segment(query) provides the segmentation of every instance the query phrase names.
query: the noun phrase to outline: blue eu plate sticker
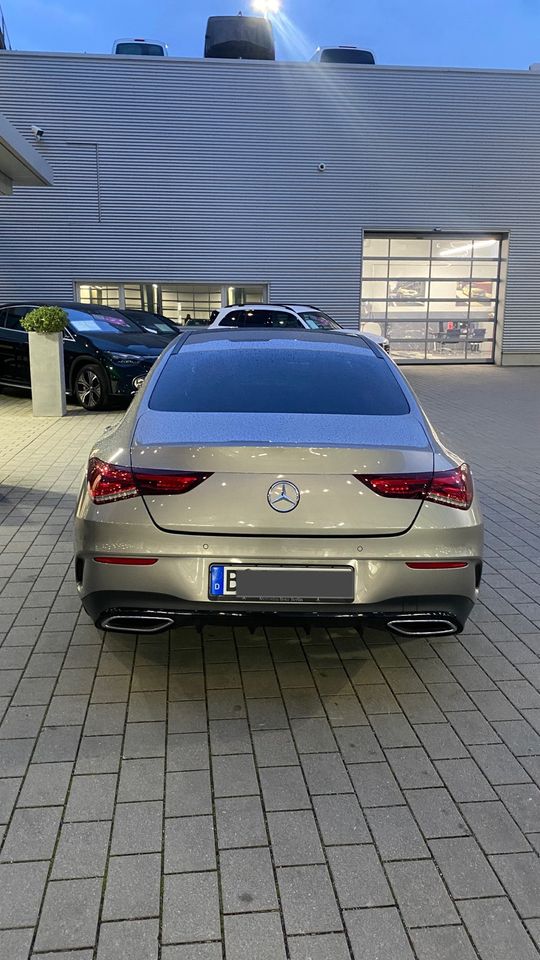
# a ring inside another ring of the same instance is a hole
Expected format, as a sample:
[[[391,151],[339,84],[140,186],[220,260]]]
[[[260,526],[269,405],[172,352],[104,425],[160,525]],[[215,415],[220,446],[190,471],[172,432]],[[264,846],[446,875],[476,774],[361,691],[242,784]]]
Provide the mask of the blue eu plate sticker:
[[[222,596],[224,592],[224,572],[225,570],[224,565],[212,565],[210,569],[210,596]]]

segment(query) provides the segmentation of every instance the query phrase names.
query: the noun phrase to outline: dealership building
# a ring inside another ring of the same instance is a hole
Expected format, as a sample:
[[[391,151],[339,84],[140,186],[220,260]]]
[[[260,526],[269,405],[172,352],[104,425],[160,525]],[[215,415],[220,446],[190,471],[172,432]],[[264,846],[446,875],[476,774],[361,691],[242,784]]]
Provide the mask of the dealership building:
[[[505,364],[540,364],[540,75],[532,72],[323,64],[309,62],[212,60],[0,51],[1,108],[5,118],[47,166],[51,186],[14,185],[11,194],[0,197],[0,303],[78,300],[156,310],[182,323],[187,317],[204,319],[222,304],[266,300],[315,304],[345,325],[388,335],[395,358],[415,362],[493,362]]]

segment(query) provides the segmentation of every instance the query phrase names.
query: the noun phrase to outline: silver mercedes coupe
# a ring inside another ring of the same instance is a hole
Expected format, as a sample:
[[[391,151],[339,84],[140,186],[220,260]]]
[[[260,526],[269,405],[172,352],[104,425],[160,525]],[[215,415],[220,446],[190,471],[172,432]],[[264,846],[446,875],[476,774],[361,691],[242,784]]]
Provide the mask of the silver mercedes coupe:
[[[91,452],[76,508],[75,535],[76,578],[84,607],[99,628],[152,634],[187,621],[233,620],[248,624],[279,618],[288,622],[379,622],[402,636],[459,633],[473,606],[481,579],[483,526],[469,466],[442,446],[397,365],[372,341],[357,335],[299,330],[196,331],[187,329],[162,353],[121,422],[107,430]]]

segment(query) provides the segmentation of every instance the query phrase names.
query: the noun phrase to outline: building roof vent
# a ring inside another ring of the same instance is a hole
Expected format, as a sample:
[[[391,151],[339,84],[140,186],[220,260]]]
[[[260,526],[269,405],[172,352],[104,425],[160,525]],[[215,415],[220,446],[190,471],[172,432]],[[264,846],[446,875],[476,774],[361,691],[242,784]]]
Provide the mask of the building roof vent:
[[[208,19],[205,37],[205,45],[204,54],[205,58],[249,59],[254,60],[275,60],[275,49],[273,33],[271,24],[266,18],[258,17],[237,15],[239,16],[213,16]]]
[[[312,61],[319,62],[357,64],[375,64],[375,58],[371,51],[361,49],[355,46],[338,46],[336,47],[318,47],[311,59]]]

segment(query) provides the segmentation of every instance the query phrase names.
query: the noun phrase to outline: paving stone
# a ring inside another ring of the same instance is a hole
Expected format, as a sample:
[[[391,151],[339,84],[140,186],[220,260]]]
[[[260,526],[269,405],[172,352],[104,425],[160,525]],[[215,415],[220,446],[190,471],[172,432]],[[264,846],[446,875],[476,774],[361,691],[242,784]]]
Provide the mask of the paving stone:
[[[312,686],[305,689],[285,689],[283,692],[283,698],[287,712],[290,718],[324,717],[325,712],[322,701],[317,691]]]
[[[7,824],[10,818],[11,814],[16,802],[22,780],[22,778],[2,778],[0,781],[0,824]]]
[[[161,859],[159,854],[111,857],[108,864],[102,917],[103,921],[137,919],[159,916],[160,905]]]
[[[406,799],[418,823],[423,834],[427,838],[434,838],[458,836],[467,834],[469,830],[458,809],[452,800],[448,791],[444,789],[433,788],[429,789],[414,790],[407,792]]]
[[[421,723],[444,722],[445,718],[443,714],[429,693],[418,693],[414,694],[403,694],[398,696],[399,704],[411,723]]]
[[[213,821],[212,816],[194,816],[192,817],[168,818],[165,822],[165,872],[176,873],[216,869],[215,843]]]
[[[123,753],[123,758],[136,758],[165,756],[165,723],[159,722],[148,722],[132,723],[128,722],[126,726]]]
[[[34,947],[35,952],[88,947],[93,947],[96,935],[102,888],[102,879],[80,879],[74,880],[50,881],[47,887]]]
[[[218,844],[220,848],[234,848],[259,846],[268,844],[261,802],[258,796],[215,799],[215,810]]]
[[[538,960],[538,953],[507,898],[498,898],[463,901],[458,904],[459,910],[481,960],[508,960],[509,956],[516,960]]]
[[[390,905],[395,902],[387,882],[378,856],[374,846],[367,845],[328,847],[326,852],[339,903],[342,909]]]
[[[387,763],[364,763],[360,764],[350,764],[348,769],[359,800],[362,807],[385,806],[404,803],[404,798],[390,767]]]
[[[301,767],[275,767],[261,768],[260,773],[261,785],[265,808],[267,812],[271,811],[301,809],[310,809],[310,803],[301,769]]]
[[[488,803],[471,803],[462,805],[461,810],[475,836],[487,854],[519,853],[529,851],[530,847],[524,835],[501,802],[490,802]]]
[[[244,673],[242,677],[245,697],[250,698],[280,697],[280,689],[275,671],[273,670],[262,670]],[[287,700],[288,691],[284,691],[284,699]],[[316,694],[314,687],[313,694]]]
[[[67,725],[82,726],[84,721],[88,702],[88,695],[67,695],[65,696],[56,696],[52,698],[44,720],[44,726],[56,726]]]
[[[278,869],[277,874],[281,904],[287,935],[316,933],[335,932],[342,929],[342,923],[327,868],[321,865],[284,867]]]
[[[269,813],[267,819],[274,862],[276,866],[299,865],[324,862],[324,857],[313,812],[306,810]]]
[[[491,863],[497,872],[507,892],[522,918],[540,917],[540,859],[536,853],[524,853],[520,854],[500,855],[491,857]]]
[[[532,783],[499,786],[498,791],[503,802],[524,833],[540,831],[540,788]]]
[[[288,937],[288,945],[291,960],[350,960],[351,955],[348,948],[346,939],[343,934],[319,934],[319,935],[295,937]]]
[[[125,703],[117,703],[95,704],[91,703],[88,708],[84,729],[85,736],[120,734],[124,734],[124,729],[127,706]]]
[[[102,736],[81,737],[75,770],[77,774],[98,773],[113,773],[117,771],[120,765],[120,759],[122,743],[122,738],[120,735]]]
[[[434,840],[430,842],[431,851],[453,898],[458,899],[466,899],[504,895],[504,892],[492,868],[473,837],[454,838]]]
[[[521,720],[520,714],[500,691],[487,691],[485,692],[471,692],[471,697],[478,708],[489,722],[500,721]]]
[[[278,903],[269,849],[260,847],[222,850],[220,856],[220,873],[223,909],[225,913],[238,913],[277,909]]]
[[[118,794],[118,802],[162,800],[164,793],[164,761],[161,757],[151,759],[143,759],[123,760],[121,767]]]
[[[496,798],[496,793],[473,760],[461,759],[463,760],[446,760],[436,761],[436,767],[450,793],[457,802],[478,801],[488,801]]]
[[[247,960],[247,958],[257,958],[257,960],[286,960],[285,947],[279,914],[275,912],[267,913],[226,916],[224,920],[225,944],[227,960]]]
[[[23,705],[48,704],[50,700],[55,684],[55,678],[29,678],[21,680],[12,699],[12,704],[15,706]],[[13,691],[3,690],[0,687],[0,692],[5,693],[10,696]]]
[[[32,862],[30,863],[20,863],[0,864],[0,929],[15,927],[33,926],[37,920],[48,871],[48,862]]]
[[[210,720],[225,719],[234,719],[245,718],[246,711],[243,694],[241,688],[237,689],[232,688],[224,690],[209,690],[207,696],[208,716]]]
[[[429,851],[415,822],[409,810],[403,806],[397,807],[383,807],[366,809],[366,817],[370,828],[373,834],[378,851],[383,860],[402,860],[429,857]]]
[[[0,769],[4,777],[21,777],[25,774],[35,742],[31,739],[24,739],[13,741],[0,741]]]
[[[159,925],[157,920],[131,920],[122,922],[103,923],[100,930],[97,960],[158,960],[158,943]]]
[[[465,711],[473,709],[474,705],[471,699],[459,684],[455,682],[449,683],[436,683],[427,685],[429,692],[440,708],[445,712],[452,711]]]
[[[281,698],[261,698],[247,700],[249,723],[252,731],[267,730],[271,731],[288,728],[288,721],[283,702]]]
[[[207,728],[207,723],[206,706],[204,700],[187,702],[177,701],[169,703],[168,714],[168,730],[169,734],[206,732]]]
[[[73,761],[77,754],[81,733],[81,728],[76,726],[53,727],[43,728],[38,738],[33,757],[33,763],[46,762]]]
[[[317,796],[312,799],[319,827],[324,844],[328,845],[366,843],[370,841],[370,837],[366,822],[356,796],[352,794],[345,795]]]
[[[19,806],[47,806],[62,805],[65,800],[68,790],[72,769],[72,763],[34,763],[29,766],[21,791],[18,802]]]
[[[372,716],[370,721],[379,741],[383,748],[411,747],[418,746],[418,739],[413,728],[405,716],[401,714],[392,714],[387,716],[382,715],[376,716]]]
[[[167,770],[172,771],[205,769],[209,769],[209,753],[208,738],[206,733],[193,733],[173,734],[168,737],[167,744]]]
[[[500,736],[510,749],[517,757],[537,755],[540,755],[540,735],[524,720],[493,722],[493,725]]]
[[[529,777],[524,768],[513,756],[504,744],[491,744],[487,745],[470,746],[472,755],[478,765],[491,784],[515,784],[529,781]]]
[[[162,828],[163,806],[162,802],[142,802],[138,803],[120,803],[116,806],[112,837],[111,854],[127,854],[161,852],[162,844]]]
[[[411,935],[418,960],[457,960],[477,960],[477,955],[463,927],[457,926],[440,927],[412,930]]]
[[[292,735],[288,729],[282,730],[253,731],[253,744],[258,766],[264,766],[293,765],[298,763],[298,755]]]
[[[323,697],[323,703],[330,723],[332,727],[351,726],[355,726],[369,723],[356,695],[336,695]]]
[[[56,851],[51,875],[52,879],[79,879],[104,876],[111,828],[111,823],[107,821],[86,823],[65,823],[62,827]]]
[[[215,755],[225,755],[251,752],[251,740],[247,721],[242,719],[236,720],[215,720],[210,722],[210,734],[211,752]]]
[[[130,683],[130,675],[98,677],[97,676],[92,690],[91,701],[96,703],[127,702],[129,697]]]
[[[108,820],[112,818],[115,800],[117,778],[116,774],[100,774],[97,775],[74,776],[72,780],[65,815],[66,822],[101,820]]]
[[[182,700],[199,700],[203,698],[205,694],[204,677],[203,673],[197,674],[170,674],[169,681],[168,697],[169,701]],[[166,678],[166,671],[164,675]]]
[[[388,863],[386,869],[404,921],[408,927],[450,924],[459,922],[458,916],[433,862],[429,860],[398,862]]]
[[[333,753],[321,753],[317,754],[305,754],[300,758],[309,791],[311,795],[342,793],[352,792],[352,785],[346,768],[339,754]]]
[[[390,687],[383,683],[378,683],[370,684],[364,683],[356,687],[357,694],[364,711],[369,716],[377,714],[397,714],[401,713],[400,706],[390,688]]]
[[[433,723],[431,724],[417,724],[414,728],[428,754],[432,760],[445,759],[459,759],[469,757],[469,752],[449,724]]]
[[[219,940],[221,935],[218,887],[217,876],[215,872],[178,874],[165,876],[164,881],[163,918],[163,942],[168,943],[193,943],[211,940]]]
[[[415,960],[411,947],[397,909],[392,907],[374,909],[345,911],[344,918],[353,950],[354,960]]]
[[[198,771],[178,772],[168,773],[166,777],[166,795],[165,804],[166,816],[187,816],[201,814],[210,814],[212,810],[212,803],[210,777],[209,771],[204,770]]]
[[[162,960],[223,960],[223,954],[222,947],[220,942],[209,942],[196,944],[192,943],[187,945],[163,946],[161,954]]]
[[[30,927],[26,929],[0,930],[0,956],[6,960],[28,960],[30,947],[33,935],[33,931]],[[81,958],[81,960],[91,960],[91,956],[88,958]]]
[[[42,808],[16,809],[3,844],[1,859],[5,861],[24,861],[47,860],[52,857],[62,812],[62,807],[48,807]]]
[[[442,786],[442,781],[423,748],[417,747],[402,749],[389,749],[385,751],[387,759],[402,789]]]
[[[256,770],[252,754],[233,756],[218,756],[212,758],[212,766],[214,793],[215,797],[239,796],[249,796],[259,792]]]
[[[348,727],[346,728],[336,728],[335,735],[339,749],[346,763],[359,763],[379,761],[384,760],[384,755],[372,730],[368,727]]]

